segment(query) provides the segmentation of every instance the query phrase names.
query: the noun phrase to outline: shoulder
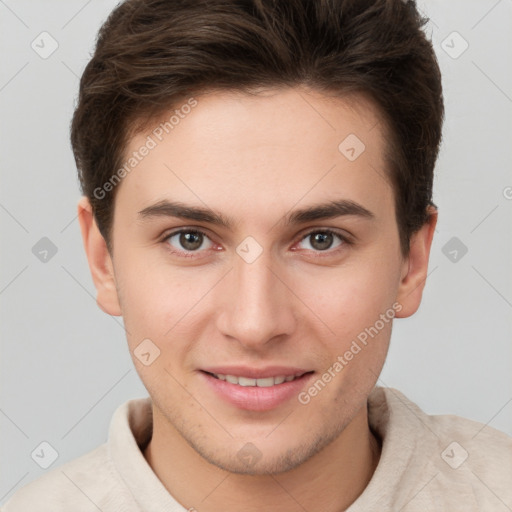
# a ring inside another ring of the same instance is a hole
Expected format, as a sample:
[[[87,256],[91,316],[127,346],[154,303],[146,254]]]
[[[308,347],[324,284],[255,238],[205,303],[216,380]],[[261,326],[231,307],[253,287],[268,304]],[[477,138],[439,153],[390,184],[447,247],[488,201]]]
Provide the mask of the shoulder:
[[[510,510],[512,506],[512,437],[487,425],[455,415],[429,415],[398,391],[391,388],[378,388],[372,396],[377,427],[390,438],[391,457],[398,457],[397,453],[402,446],[404,453],[402,464],[405,468],[397,485],[410,489],[412,493],[404,492],[408,504],[403,511],[420,510],[422,506],[431,506],[435,504],[469,510]]]
[[[438,434],[437,443],[436,443],[445,472],[449,475],[459,473],[468,479],[468,483],[476,494],[483,495],[497,494],[508,501],[508,505],[512,505],[512,437],[487,425],[468,419],[453,415],[434,415],[427,416],[434,432]]]
[[[137,442],[145,442],[151,434],[151,405],[148,398],[129,400],[119,406],[113,414],[110,424],[108,441],[87,453],[49,471],[20,489],[3,505],[0,512],[69,512],[84,512],[95,511],[110,512],[139,510],[131,492],[124,480],[127,472],[138,481],[141,472],[147,475],[149,471],[140,452]],[[126,473],[121,475],[120,470]]]
[[[108,455],[108,447],[106,442],[91,451],[52,470],[21,488],[1,507],[1,512],[67,512],[71,509],[75,512],[85,512],[112,509],[112,496],[116,497],[116,504],[124,504],[123,497],[123,487],[120,483]]]

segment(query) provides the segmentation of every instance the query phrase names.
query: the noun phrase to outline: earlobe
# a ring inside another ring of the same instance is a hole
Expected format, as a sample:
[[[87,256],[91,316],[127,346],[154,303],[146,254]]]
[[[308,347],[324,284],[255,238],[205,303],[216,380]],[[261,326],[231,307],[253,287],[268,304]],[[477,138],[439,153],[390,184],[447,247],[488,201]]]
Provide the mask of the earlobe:
[[[78,217],[80,225],[84,247],[87,257],[92,277],[97,293],[97,304],[105,313],[115,316],[119,316],[122,314],[118,298],[112,260],[105,241],[99,230],[94,217],[90,203],[87,197],[82,197],[78,204]]]
[[[438,215],[437,210],[433,207],[428,207],[429,219],[417,232],[412,235],[410,242],[410,249],[408,257],[404,263],[404,267],[398,292],[397,301],[402,305],[402,309],[397,313],[396,317],[407,317],[413,315],[418,309],[420,305],[423,291],[426,282],[430,252],[433,236],[437,222]]]

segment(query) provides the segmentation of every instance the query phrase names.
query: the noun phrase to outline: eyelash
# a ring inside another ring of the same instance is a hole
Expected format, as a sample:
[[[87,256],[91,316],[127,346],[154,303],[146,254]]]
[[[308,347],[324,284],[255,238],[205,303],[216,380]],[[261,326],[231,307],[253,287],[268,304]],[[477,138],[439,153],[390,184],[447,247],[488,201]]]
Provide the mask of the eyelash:
[[[314,257],[320,257],[331,256],[339,251],[343,249],[343,247],[352,245],[354,243],[347,236],[342,234],[336,230],[324,228],[318,228],[316,229],[312,229],[301,236],[301,237],[295,244],[304,240],[313,234],[321,233],[324,234],[331,234],[336,236],[341,240],[341,244],[333,249],[328,249],[324,251],[313,251]],[[180,257],[191,258],[197,257],[196,254],[203,252],[203,250],[191,251],[180,251],[175,249],[168,243],[169,239],[176,235],[183,233],[194,233],[199,234],[211,240],[207,233],[197,228],[181,228],[167,234],[162,238],[161,242],[165,244],[168,249],[172,254],[179,255]]]

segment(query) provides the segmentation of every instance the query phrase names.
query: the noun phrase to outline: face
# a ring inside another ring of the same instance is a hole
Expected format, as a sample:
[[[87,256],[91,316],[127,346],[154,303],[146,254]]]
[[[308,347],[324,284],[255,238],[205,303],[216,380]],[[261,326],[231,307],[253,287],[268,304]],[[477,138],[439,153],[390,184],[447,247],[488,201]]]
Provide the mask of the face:
[[[123,314],[133,362],[154,403],[155,420],[171,436],[180,436],[200,455],[219,467],[235,472],[261,474],[288,470],[298,466],[337,438],[361,412],[383,366],[388,347],[393,317],[411,313],[419,302],[412,273],[416,267],[401,255],[392,191],[384,161],[385,131],[373,105],[362,98],[339,99],[300,89],[273,90],[255,96],[224,92],[194,97],[197,104],[166,135],[155,127],[132,138],[126,151],[126,159],[152,139],[155,144],[118,186],[113,224],[112,287],[98,286],[98,300],[109,314]]]

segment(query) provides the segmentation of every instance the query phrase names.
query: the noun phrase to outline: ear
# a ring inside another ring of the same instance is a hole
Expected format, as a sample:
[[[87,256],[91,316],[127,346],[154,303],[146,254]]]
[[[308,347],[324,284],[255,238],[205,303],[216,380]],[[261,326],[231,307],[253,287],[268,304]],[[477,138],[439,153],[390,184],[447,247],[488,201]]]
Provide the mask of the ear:
[[[84,246],[94,284],[97,291],[97,304],[104,312],[110,315],[119,316],[122,314],[118,298],[112,260],[105,241],[98,228],[93,214],[91,205],[87,197],[82,197],[78,204],[78,215],[82,236]]]
[[[397,297],[397,302],[401,304],[402,308],[395,316],[404,318],[413,315],[418,309],[421,302],[422,295],[427,276],[430,251],[433,237],[438,217],[438,213],[436,207],[430,206],[428,210],[429,217],[426,223],[415,233],[411,236],[409,254],[404,262],[402,274]]]

